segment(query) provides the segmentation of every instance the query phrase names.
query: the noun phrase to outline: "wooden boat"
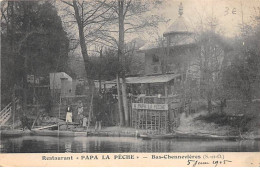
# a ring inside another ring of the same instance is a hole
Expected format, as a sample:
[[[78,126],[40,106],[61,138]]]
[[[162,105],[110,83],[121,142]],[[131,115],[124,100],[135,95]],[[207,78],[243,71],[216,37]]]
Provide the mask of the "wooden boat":
[[[214,140],[236,140],[243,139],[239,136],[228,136],[214,135],[206,133],[189,133],[185,132],[175,131],[175,138],[182,138],[197,139]]]
[[[207,134],[197,133],[188,133],[177,131],[173,132],[175,133],[167,134],[140,134],[140,137],[143,139],[171,139],[176,138],[193,139],[197,139],[214,140],[236,140],[243,139],[239,136],[223,136]]]
[[[41,136],[53,136],[60,137],[62,136],[67,137],[65,136],[70,137],[86,136],[88,136],[88,133],[86,132],[82,132],[66,131],[50,130],[32,130],[31,133],[32,135]]]
[[[26,131],[20,130],[1,130],[0,133],[0,137],[16,137],[30,135],[31,132],[27,130]]]
[[[170,139],[175,137],[174,134],[140,134],[140,137],[143,139]]]

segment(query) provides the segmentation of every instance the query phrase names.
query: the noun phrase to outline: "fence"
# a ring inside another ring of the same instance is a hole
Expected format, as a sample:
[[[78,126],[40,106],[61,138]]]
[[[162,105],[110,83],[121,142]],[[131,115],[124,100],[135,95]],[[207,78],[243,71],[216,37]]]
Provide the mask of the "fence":
[[[164,134],[172,131],[173,129],[174,128],[178,126],[179,120],[179,114],[181,107],[181,102],[179,98],[178,100],[178,96],[167,97],[149,96],[132,96],[129,103],[131,126],[137,129],[143,129],[147,130],[147,133],[153,133]]]

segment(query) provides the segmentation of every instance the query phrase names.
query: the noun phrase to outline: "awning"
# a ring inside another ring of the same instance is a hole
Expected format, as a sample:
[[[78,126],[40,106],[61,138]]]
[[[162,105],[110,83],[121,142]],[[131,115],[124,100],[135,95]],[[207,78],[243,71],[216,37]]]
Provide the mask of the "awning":
[[[157,83],[163,83],[168,82],[177,77],[181,75],[179,74],[167,74],[165,75],[157,75],[151,76],[135,77],[130,77],[126,78],[126,83],[129,84],[140,84]]]

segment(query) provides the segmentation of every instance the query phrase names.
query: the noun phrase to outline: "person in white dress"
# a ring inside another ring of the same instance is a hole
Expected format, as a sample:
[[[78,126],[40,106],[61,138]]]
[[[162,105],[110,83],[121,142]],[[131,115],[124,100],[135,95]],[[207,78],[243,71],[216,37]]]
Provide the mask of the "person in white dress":
[[[87,128],[88,130],[88,119],[85,115],[83,118],[83,124],[82,125],[85,130]]]
[[[66,110],[66,118],[67,130],[68,128],[68,123],[72,123],[72,110],[71,106],[68,106]]]

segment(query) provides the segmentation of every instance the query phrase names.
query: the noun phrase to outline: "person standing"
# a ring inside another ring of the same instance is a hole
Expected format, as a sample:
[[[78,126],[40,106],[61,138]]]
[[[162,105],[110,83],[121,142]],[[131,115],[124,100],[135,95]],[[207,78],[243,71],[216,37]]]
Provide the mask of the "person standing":
[[[23,132],[26,127],[30,130],[31,130],[31,127],[27,116],[26,115],[26,114],[23,109],[21,105],[18,104],[17,107],[17,111],[19,115],[21,123],[21,125],[23,130]]]
[[[86,127],[88,131],[88,119],[85,115],[83,118],[82,125],[85,131]]]
[[[21,120],[23,132],[26,126],[30,131],[31,129],[31,127],[30,127],[28,119],[25,113],[22,113]]]
[[[77,124],[78,122],[80,126],[82,126],[83,120],[83,104],[80,100],[79,102],[77,110],[78,112],[77,117],[77,122],[78,120]]]
[[[104,96],[101,92],[98,99],[98,105],[97,114],[95,116],[96,120],[95,127],[95,131],[97,130],[101,130],[102,126],[101,128],[102,118],[103,114],[102,114],[104,111],[104,105],[105,99],[104,101]]]
[[[68,123],[72,123],[72,110],[71,106],[68,106],[66,109],[66,119],[67,131],[68,129]]]
[[[98,113],[96,116],[95,130],[96,131],[97,130],[101,130],[102,126],[101,124],[102,122],[102,114],[103,113],[99,112]]]

